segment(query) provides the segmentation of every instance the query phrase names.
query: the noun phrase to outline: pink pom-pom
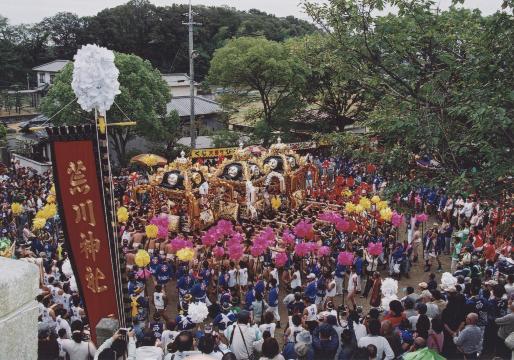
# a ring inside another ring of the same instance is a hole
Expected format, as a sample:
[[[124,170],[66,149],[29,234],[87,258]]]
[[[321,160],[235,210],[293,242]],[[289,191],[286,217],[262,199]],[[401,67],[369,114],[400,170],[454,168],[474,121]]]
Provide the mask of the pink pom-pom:
[[[243,257],[244,253],[244,250],[242,246],[240,245],[235,245],[228,248],[229,259],[232,260],[236,261]]]
[[[283,243],[287,245],[288,244],[294,244],[295,237],[294,236],[291,232],[290,230],[285,230],[282,235],[282,239]]]
[[[282,267],[287,263],[288,259],[287,254],[282,252],[279,252],[275,257],[275,265],[278,267]]]
[[[169,219],[167,215],[163,214],[158,216],[153,217],[150,221],[151,224],[156,225],[158,229],[158,233],[157,234],[158,238],[165,239],[168,235],[168,229]]]
[[[345,251],[341,252],[340,252],[338,256],[338,264],[345,266],[348,266],[353,264],[354,257],[353,253]]]
[[[320,220],[329,222],[330,223],[334,224],[341,220],[342,218],[340,215],[334,212],[323,212],[319,217]]]
[[[293,231],[296,236],[302,238],[307,238],[310,234],[312,232],[313,226],[308,220],[302,220],[294,227]]]
[[[394,227],[400,227],[401,225],[404,221],[404,217],[403,215],[398,213],[395,211],[394,210],[391,220],[391,222]]]
[[[416,217],[416,221],[421,222],[423,223],[427,221],[429,217],[427,214],[423,213],[419,214],[417,214]]]
[[[174,252],[176,252],[186,247],[190,247],[192,248],[193,246],[191,242],[186,240],[182,237],[180,236],[178,236],[171,240],[170,244],[171,246],[171,250]]]
[[[218,239],[216,237],[212,232],[207,232],[202,236],[201,240],[203,245],[207,246],[211,246],[215,245]]]
[[[214,247],[212,252],[215,257],[220,258],[225,254],[224,248],[220,246],[215,246],[217,247]]]
[[[321,246],[318,250],[318,255],[321,256],[325,256],[329,255],[331,251],[329,247],[327,246]]]
[[[217,229],[222,236],[228,236],[232,234],[234,230],[231,222],[227,220],[219,220],[216,226]]]
[[[379,256],[383,251],[382,243],[380,242],[374,243],[370,242],[368,246],[368,253],[373,256]]]
[[[342,219],[338,220],[335,224],[336,230],[343,232],[348,232],[350,228],[350,224],[347,220],[340,218]]]
[[[300,243],[295,246],[295,250],[294,251],[296,256],[303,257],[309,254],[310,250],[310,245],[309,247],[308,243]]]

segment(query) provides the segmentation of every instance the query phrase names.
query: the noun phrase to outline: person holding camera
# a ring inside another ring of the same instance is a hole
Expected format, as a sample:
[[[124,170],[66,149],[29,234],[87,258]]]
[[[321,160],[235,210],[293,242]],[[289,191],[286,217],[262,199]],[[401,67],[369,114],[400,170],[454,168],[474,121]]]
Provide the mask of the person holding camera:
[[[94,360],[122,360],[126,358],[127,354],[127,343],[126,339],[127,329],[118,329],[118,331],[110,338],[104,341],[104,342],[97,350],[94,356]]]

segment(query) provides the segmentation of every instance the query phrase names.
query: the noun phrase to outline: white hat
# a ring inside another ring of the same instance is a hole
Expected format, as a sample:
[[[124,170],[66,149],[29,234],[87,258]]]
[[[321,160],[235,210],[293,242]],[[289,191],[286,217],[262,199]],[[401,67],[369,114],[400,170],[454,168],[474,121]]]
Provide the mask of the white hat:
[[[314,273],[310,273],[307,275],[307,279],[315,279],[316,277]]]

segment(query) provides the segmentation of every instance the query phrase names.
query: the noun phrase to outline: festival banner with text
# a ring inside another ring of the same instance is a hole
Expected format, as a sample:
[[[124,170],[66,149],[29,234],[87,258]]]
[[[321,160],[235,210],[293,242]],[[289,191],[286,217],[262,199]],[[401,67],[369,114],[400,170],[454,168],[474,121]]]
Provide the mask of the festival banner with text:
[[[77,283],[84,301],[92,332],[100,319],[109,316],[118,317],[117,310],[116,293],[103,200],[101,193],[101,180],[97,173],[96,160],[94,150],[94,144],[92,140],[53,141],[54,175],[56,183],[56,190],[64,219],[65,232],[71,259],[77,278]]]

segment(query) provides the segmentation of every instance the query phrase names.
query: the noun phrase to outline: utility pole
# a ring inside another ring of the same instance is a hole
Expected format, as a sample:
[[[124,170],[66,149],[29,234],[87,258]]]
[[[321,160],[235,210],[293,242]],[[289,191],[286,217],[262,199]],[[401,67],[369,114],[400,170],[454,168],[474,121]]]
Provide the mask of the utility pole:
[[[194,25],[202,25],[193,21],[193,16],[196,15],[192,10],[191,0],[189,0],[188,22],[182,24],[188,25],[189,31],[189,66],[190,88],[190,129],[191,147],[193,150],[196,146],[196,140],[195,117],[194,102],[195,98],[194,71],[194,59],[196,56],[194,49],[193,43]]]

